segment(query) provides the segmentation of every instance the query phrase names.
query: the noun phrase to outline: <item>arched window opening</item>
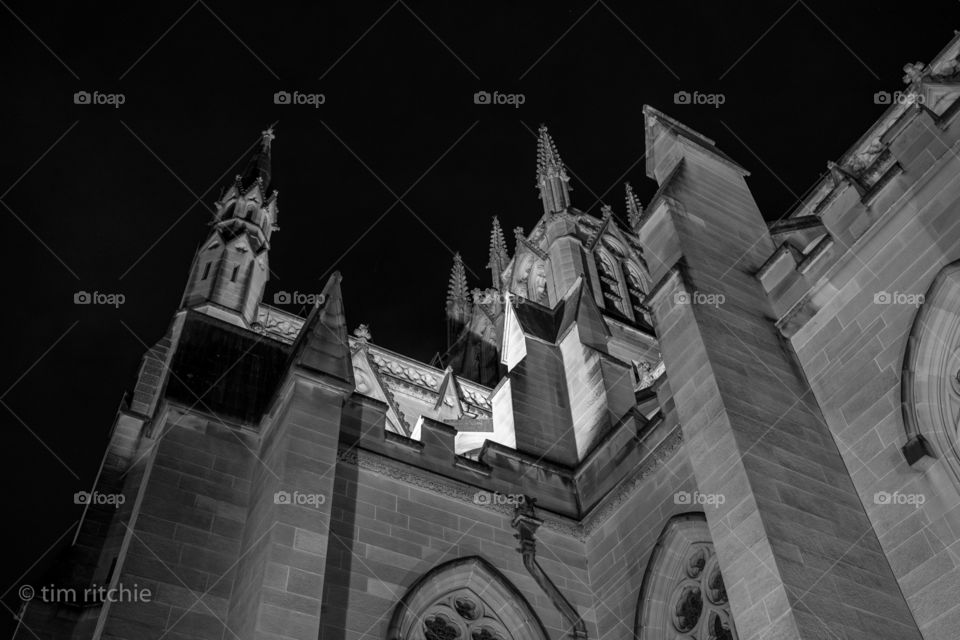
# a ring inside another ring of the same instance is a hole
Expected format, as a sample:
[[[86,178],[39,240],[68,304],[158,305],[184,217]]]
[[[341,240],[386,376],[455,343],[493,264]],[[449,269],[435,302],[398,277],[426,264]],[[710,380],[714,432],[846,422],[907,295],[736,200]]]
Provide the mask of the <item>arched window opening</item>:
[[[629,303],[635,319],[639,320],[643,320],[650,324],[650,319],[644,308],[644,303],[647,290],[646,280],[636,266],[628,261],[623,263],[623,270],[626,275],[628,296]]]
[[[480,557],[468,557],[455,560],[436,567],[417,581],[397,605],[387,632],[387,640],[549,640],[541,623],[520,593],[495,569]]]
[[[621,279],[615,263],[604,251],[597,251],[594,255],[599,280],[605,308],[613,309],[624,315],[627,313],[621,288]]]
[[[675,517],[668,522],[653,551],[643,581],[638,602],[634,637],[638,640],[738,640],[725,586],[710,534],[703,514],[686,514]]]

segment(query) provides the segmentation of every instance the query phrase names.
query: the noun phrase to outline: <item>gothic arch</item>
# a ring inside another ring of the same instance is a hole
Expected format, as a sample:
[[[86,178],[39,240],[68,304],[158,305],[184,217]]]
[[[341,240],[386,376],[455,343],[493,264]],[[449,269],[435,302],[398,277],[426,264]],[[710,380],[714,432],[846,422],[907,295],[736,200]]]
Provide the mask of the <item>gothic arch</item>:
[[[635,640],[738,640],[721,573],[705,517],[701,512],[675,516],[665,526],[652,553],[643,579],[637,606],[634,636]]]
[[[594,252],[597,275],[600,281],[604,309],[612,308],[623,315],[628,315],[625,302],[624,278],[613,252],[601,244]]]
[[[407,592],[395,608],[387,633],[387,640],[549,640],[540,620],[520,593],[498,570],[477,555],[457,559],[438,566],[420,578]]]
[[[626,284],[630,305],[635,319],[645,321],[652,326],[652,321],[643,307],[650,289],[649,279],[646,275],[644,270],[631,259],[627,257],[622,264],[626,279]]]
[[[960,418],[960,260],[944,267],[933,280],[916,315],[907,341],[901,381],[902,414],[908,439],[921,435],[932,446],[935,455],[945,461],[956,484],[960,489],[960,434],[957,429]]]

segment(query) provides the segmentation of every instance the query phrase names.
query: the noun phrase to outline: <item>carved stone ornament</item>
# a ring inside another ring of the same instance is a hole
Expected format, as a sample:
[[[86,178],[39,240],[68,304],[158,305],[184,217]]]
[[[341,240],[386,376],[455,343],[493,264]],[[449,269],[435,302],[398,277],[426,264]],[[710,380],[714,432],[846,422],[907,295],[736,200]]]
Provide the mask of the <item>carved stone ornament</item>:
[[[253,328],[257,332],[287,343],[294,342],[304,323],[303,319],[266,306],[261,306],[258,310],[257,320]]]

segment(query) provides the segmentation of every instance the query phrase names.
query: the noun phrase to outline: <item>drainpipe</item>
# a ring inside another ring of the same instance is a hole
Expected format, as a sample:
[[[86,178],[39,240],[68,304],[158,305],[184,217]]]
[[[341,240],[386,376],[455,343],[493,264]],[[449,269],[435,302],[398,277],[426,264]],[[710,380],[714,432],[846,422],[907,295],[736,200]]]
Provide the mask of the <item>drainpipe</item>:
[[[543,522],[535,516],[534,499],[528,496],[524,496],[524,500],[516,506],[514,516],[511,524],[517,531],[516,537],[520,543],[518,550],[522,556],[523,565],[541,588],[549,597],[556,608],[571,627],[571,637],[577,640],[587,640],[588,636],[584,622],[573,606],[563,595],[547,575],[536,559],[536,547],[535,532]]]

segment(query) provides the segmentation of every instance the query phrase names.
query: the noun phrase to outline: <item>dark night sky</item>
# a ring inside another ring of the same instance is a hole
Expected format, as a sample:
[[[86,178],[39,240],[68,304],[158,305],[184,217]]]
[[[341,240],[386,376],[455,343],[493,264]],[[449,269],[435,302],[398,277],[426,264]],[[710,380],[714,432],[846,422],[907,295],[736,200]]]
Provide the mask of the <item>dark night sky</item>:
[[[873,102],[874,91],[900,89],[903,63],[929,60],[951,39],[960,11],[957,1],[924,3],[922,12],[894,2],[737,2],[451,4],[251,5],[202,0],[151,4],[149,14],[135,3],[0,3],[0,67],[4,81],[4,143],[0,161],[0,214],[6,239],[4,365],[0,387],[7,508],[18,524],[6,528],[8,543],[0,589],[6,591],[80,515],[72,494],[91,485],[121,393],[130,387],[144,347],[160,338],[177,306],[194,250],[205,235],[209,207],[269,122],[279,120],[274,148],[274,184],[280,191],[280,232],[274,236],[267,303],[277,290],[316,292],[332,269],[341,270],[349,325],[369,322],[376,343],[427,360],[444,342],[443,303],[452,250],[461,251],[477,285],[487,286],[486,255],[490,215],[499,214],[512,246],[513,227],[534,225],[541,211],[534,187],[536,126],[546,121],[574,175],[574,206],[596,212],[598,196],[622,213],[624,178],[648,200],[656,185],[644,177],[642,104],[649,103],[718,141],[718,146],[753,172],[750,185],[768,220],[780,218],[824,170],[827,161],[838,158],[885,109]],[[124,294],[123,307],[75,306],[72,297],[77,290]],[[682,90],[724,94],[722,107],[674,105],[673,93]],[[522,107],[473,104],[477,90],[525,94]],[[273,104],[278,90],[325,94],[322,107]],[[124,94],[122,107],[73,104],[78,90]]]

